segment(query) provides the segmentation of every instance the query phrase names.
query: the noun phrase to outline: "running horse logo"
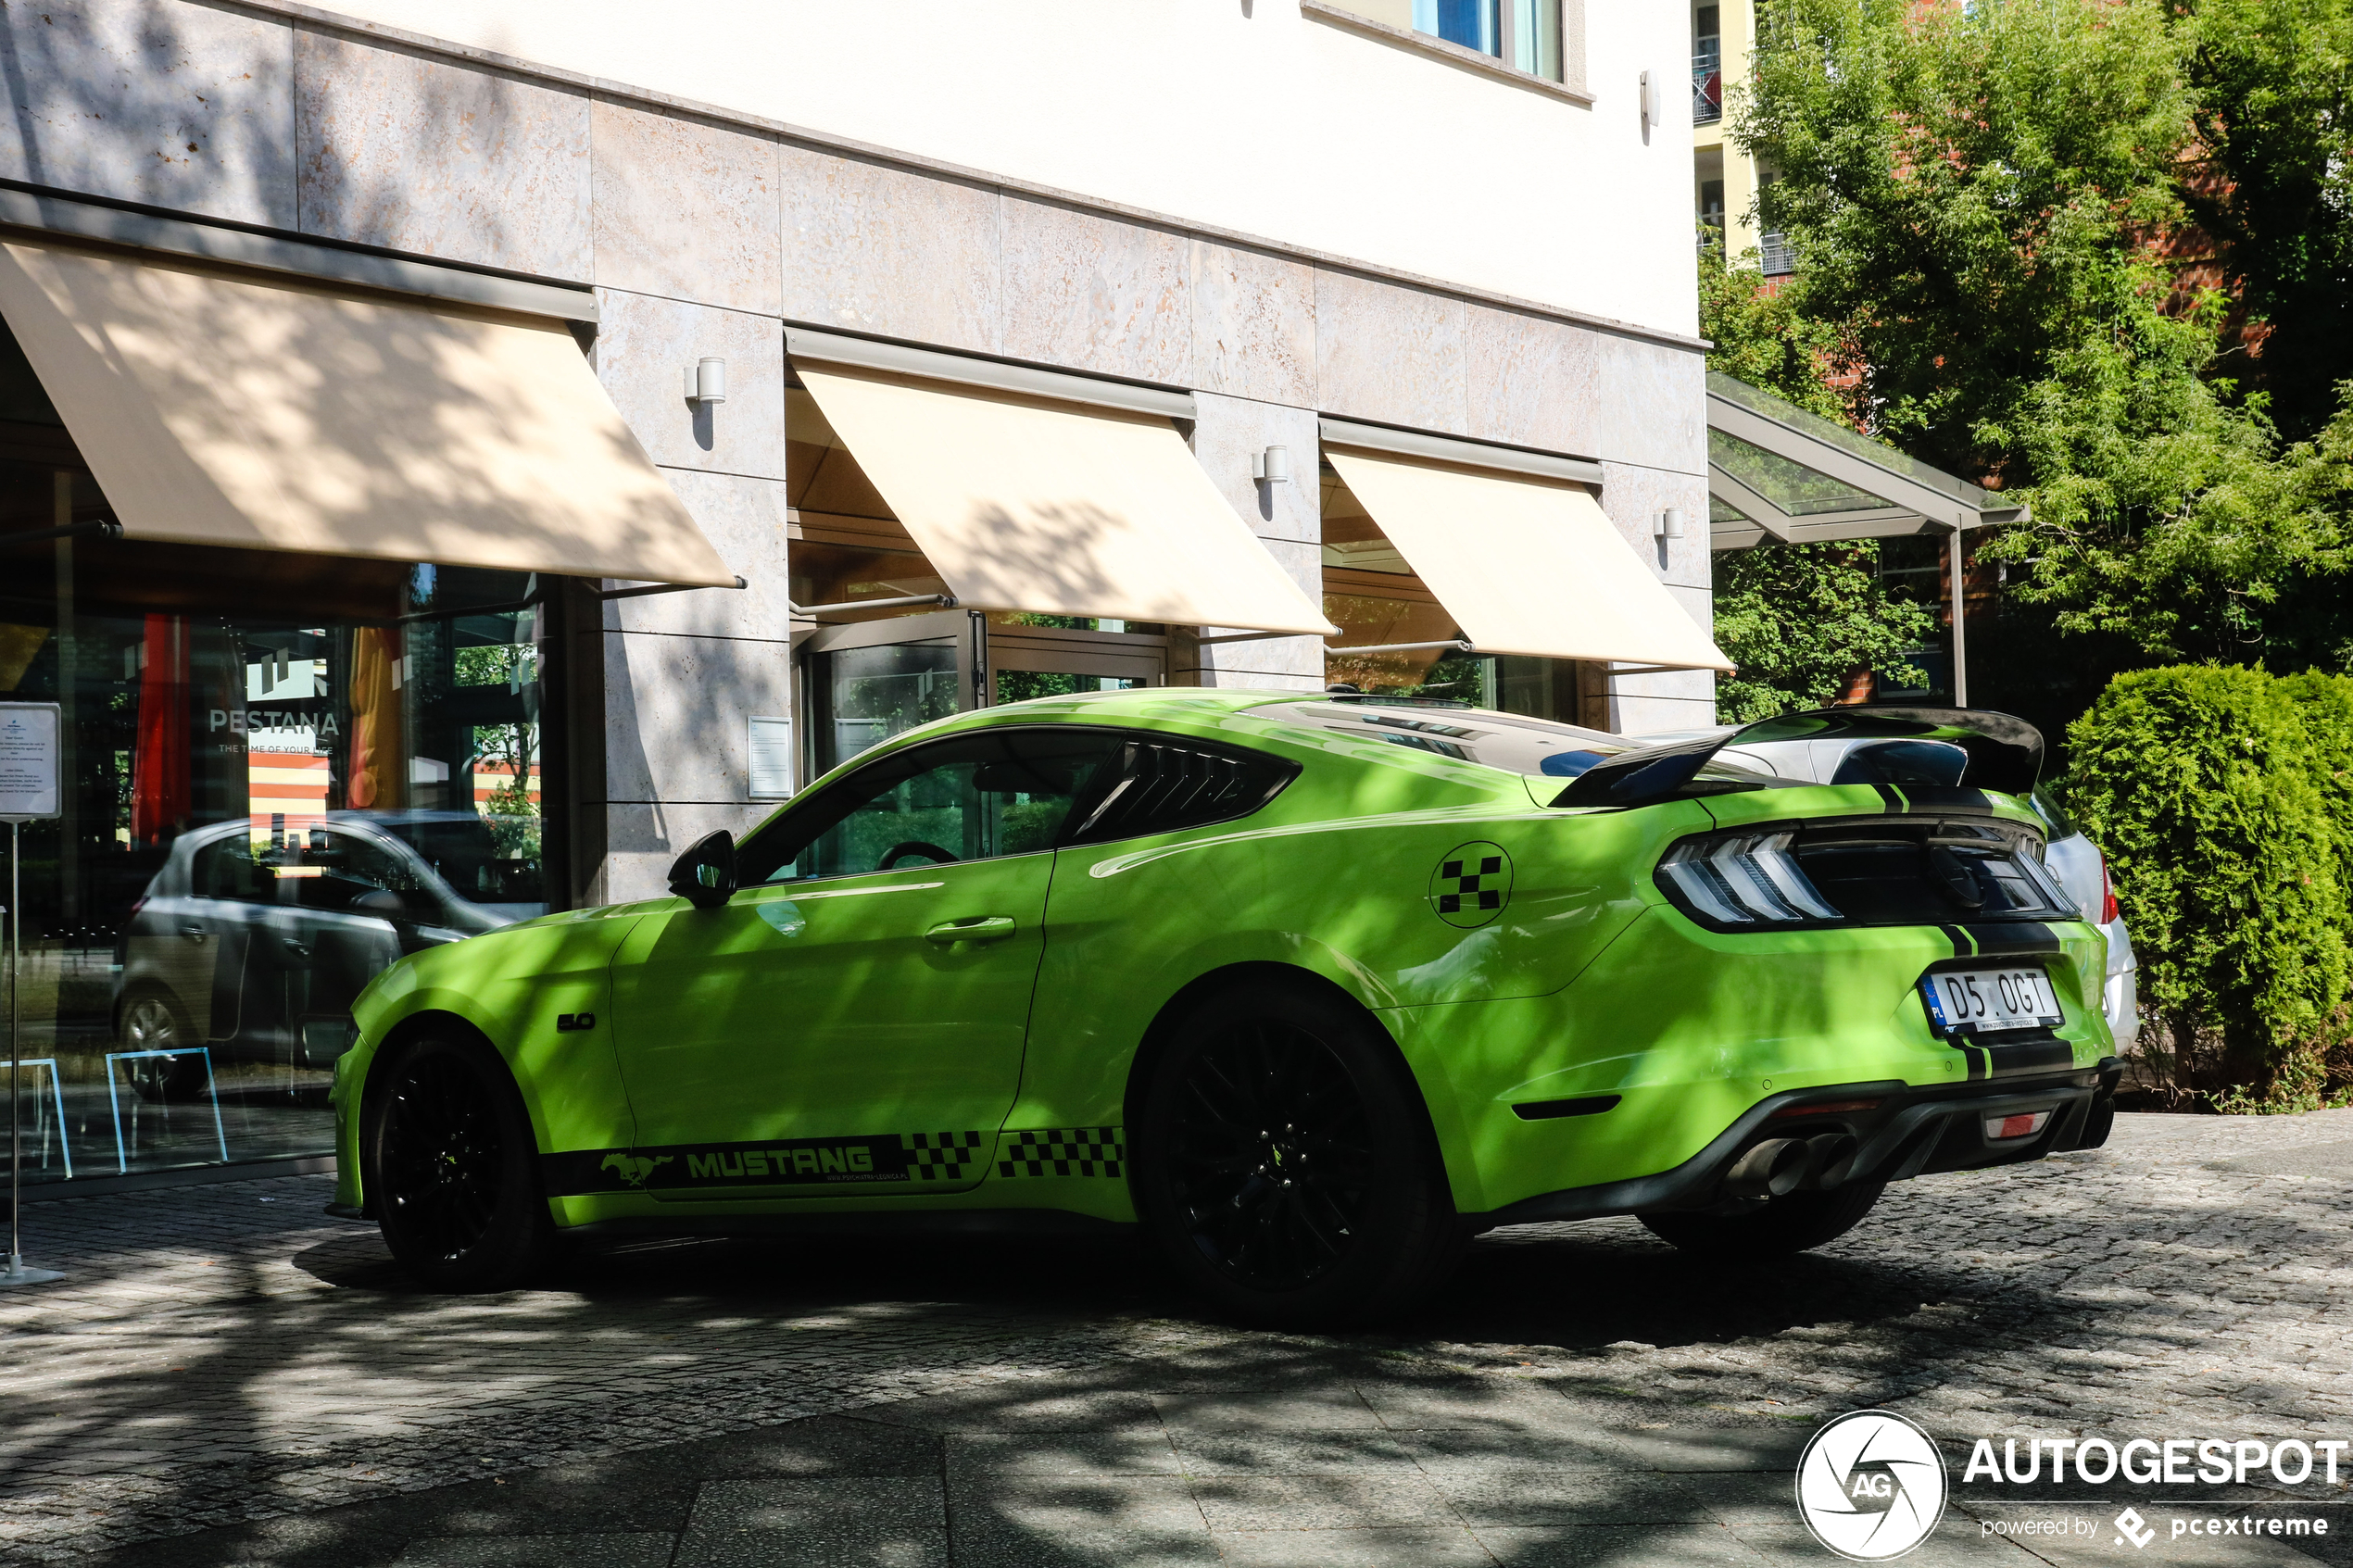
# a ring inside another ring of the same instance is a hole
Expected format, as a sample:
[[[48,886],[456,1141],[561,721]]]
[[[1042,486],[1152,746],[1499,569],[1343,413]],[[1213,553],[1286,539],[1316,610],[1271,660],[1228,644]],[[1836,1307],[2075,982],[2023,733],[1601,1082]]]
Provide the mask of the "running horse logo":
[[[642,1186],[659,1166],[671,1163],[673,1157],[667,1156],[649,1158],[617,1153],[607,1155],[599,1169],[617,1173],[623,1181],[634,1186]]]

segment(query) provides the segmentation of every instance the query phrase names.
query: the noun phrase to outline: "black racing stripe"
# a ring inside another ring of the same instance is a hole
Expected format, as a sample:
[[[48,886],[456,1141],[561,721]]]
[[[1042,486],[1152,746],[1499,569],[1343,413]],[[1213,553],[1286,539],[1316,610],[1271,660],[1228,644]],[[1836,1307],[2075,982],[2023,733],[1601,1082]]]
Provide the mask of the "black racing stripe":
[[[1893,786],[1883,784],[1878,784],[1871,786],[1880,795],[1888,814],[1900,814],[1906,809],[1905,799]]]
[[[1992,810],[1997,803],[1983,790],[1962,787],[1906,787],[1906,793],[1916,808],[1981,811]]]
[[[1983,1048],[1993,1078],[2038,1074],[2071,1068],[2074,1064],[2073,1047],[2066,1040],[2045,1035],[2003,1044],[1992,1044]]]
[[[690,1192],[698,1188],[862,1186],[976,1180],[986,1135],[976,1131],[904,1135],[893,1134],[568,1151],[542,1155],[542,1180],[548,1197],[629,1191]]]
[[[1938,927],[1952,945],[1954,957],[1964,958],[1975,956],[1977,949],[1968,932],[1958,925],[1948,924]]]
[[[2037,922],[2005,922],[1970,923],[1964,928],[1975,942],[1979,956],[1998,957],[2061,954],[2064,950],[2063,943],[2049,925]]]

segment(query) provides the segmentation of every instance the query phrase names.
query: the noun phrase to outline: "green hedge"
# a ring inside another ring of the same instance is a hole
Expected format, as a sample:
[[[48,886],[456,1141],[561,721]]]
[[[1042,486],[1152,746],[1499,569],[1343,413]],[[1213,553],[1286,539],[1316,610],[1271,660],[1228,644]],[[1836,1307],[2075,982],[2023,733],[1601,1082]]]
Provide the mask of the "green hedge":
[[[2241,667],[2178,667],[2126,672],[2070,728],[2070,807],[2106,856],[2140,962],[2145,1041],[2160,1087],[2228,1110],[2297,1110],[2321,1105],[2345,1042],[2349,927],[2346,890],[2353,884],[2353,681],[2316,674],[2284,680]]]

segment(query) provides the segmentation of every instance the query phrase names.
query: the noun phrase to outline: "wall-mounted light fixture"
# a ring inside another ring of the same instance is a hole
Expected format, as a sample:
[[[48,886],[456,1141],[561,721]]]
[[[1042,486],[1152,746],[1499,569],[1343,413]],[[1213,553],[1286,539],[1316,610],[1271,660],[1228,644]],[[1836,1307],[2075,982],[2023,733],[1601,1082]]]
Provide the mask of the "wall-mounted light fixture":
[[[1270,483],[1289,483],[1292,476],[1289,446],[1277,445],[1269,446],[1252,456],[1252,473],[1254,481]]]
[[[1669,508],[1655,513],[1654,527],[1654,537],[1669,540],[1680,539],[1684,536],[1684,512],[1680,508]]]
[[[1658,88],[1652,72],[1646,70],[1640,73],[1638,89],[1642,132],[1646,135],[1661,123]]]
[[[708,404],[721,403],[726,400],[725,361],[721,358],[708,357],[700,359],[696,365],[686,368],[685,374],[685,395],[687,400]]]

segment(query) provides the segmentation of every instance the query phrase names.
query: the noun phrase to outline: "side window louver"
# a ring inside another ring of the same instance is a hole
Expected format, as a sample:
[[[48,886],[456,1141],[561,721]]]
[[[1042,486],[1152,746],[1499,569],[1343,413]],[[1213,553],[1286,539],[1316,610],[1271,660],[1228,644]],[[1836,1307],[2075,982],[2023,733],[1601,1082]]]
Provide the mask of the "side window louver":
[[[1071,844],[1097,843],[1190,829],[1245,816],[1269,801],[1299,771],[1296,765],[1259,754],[1179,743],[1137,740],[1124,745],[1114,783],[1084,814],[1065,840]]]

